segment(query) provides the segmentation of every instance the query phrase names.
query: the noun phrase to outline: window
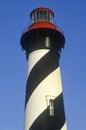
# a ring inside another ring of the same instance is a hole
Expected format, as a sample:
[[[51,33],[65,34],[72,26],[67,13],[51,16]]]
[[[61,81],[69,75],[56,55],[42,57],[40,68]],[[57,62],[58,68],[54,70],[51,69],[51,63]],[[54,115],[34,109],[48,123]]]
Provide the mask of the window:
[[[47,106],[49,109],[49,114],[50,116],[54,116],[55,114],[55,106],[54,101],[56,97],[56,95],[52,96],[54,95],[46,95],[46,100]]]
[[[54,116],[54,100],[50,99],[49,102],[49,104],[50,116]]]
[[[51,38],[47,37],[45,39],[45,47],[50,47],[50,39]]]

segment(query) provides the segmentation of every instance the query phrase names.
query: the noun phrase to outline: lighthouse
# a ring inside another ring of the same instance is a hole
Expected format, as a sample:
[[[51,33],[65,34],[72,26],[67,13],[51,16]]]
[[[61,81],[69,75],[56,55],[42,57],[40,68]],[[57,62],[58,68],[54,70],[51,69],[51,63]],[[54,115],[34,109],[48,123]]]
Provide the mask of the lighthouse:
[[[26,51],[26,57],[28,65],[27,79],[26,83],[26,87],[25,108],[25,113],[24,126],[24,130],[67,130],[66,125],[65,113],[64,109],[63,94],[61,81],[60,68],[59,61],[62,47],[64,49],[65,39],[64,35],[62,31],[59,27],[55,25],[54,20],[54,13],[51,9],[43,7],[40,7],[35,9],[30,13],[31,24],[28,27],[23,33],[20,40],[21,45],[22,49]]]

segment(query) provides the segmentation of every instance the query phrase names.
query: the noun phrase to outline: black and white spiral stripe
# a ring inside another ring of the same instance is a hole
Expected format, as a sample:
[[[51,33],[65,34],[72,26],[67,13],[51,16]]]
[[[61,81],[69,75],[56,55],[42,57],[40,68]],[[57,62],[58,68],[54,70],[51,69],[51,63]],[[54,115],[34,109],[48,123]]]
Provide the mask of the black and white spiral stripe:
[[[28,57],[28,72],[26,88],[26,92],[25,111],[25,130],[66,130],[65,116],[64,112],[63,97],[61,83],[60,77],[59,58],[59,53],[55,52],[45,49],[39,49],[41,50],[37,50],[30,53]],[[46,97],[47,95],[51,95],[54,96],[55,115],[52,118],[49,113],[49,105],[47,104]]]

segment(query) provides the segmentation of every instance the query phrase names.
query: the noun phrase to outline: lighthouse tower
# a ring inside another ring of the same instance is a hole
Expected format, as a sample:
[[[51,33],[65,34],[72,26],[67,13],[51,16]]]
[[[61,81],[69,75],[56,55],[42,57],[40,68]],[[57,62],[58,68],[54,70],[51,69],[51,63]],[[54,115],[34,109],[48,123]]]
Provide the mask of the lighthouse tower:
[[[55,25],[54,22],[54,15],[53,11],[49,9],[44,7],[40,7],[40,8],[35,9],[31,12],[30,16],[31,20],[31,24],[28,27],[23,33],[20,40],[22,48],[23,49],[25,50],[26,54],[26,58],[28,63],[28,67],[26,87],[25,109],[25,115],[24,130],[66,130],[66,123],[64,109],[63,96],[61,80],[59,62],[61,49],[64,47],[65,39],[64,35],[60,28]]]

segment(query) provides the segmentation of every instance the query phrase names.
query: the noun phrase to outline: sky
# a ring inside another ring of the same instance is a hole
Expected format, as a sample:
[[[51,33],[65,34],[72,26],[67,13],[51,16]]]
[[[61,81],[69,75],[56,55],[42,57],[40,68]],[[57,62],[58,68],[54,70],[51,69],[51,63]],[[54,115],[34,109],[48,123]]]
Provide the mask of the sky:
[[[83,1],[77,0],[25,0],[21,1],[17,0],[14,1],[10,0],[1,0],[0,3],[0,58],[0,130],[23,130],[24,122],[24,113],[25,91],[26,84],[27,66],[27,60],[26,62],[25,52],[21,50],[20,42],[20,38],[23,31],[23,30],[29,25],[30,21],[29,15],[32,9],[42,6],[43,6],[47,7],[53,10],[55,14],[55,23],[63,30],[66,40],[65,47],[62,51],[60,60],[61,74],[63,90],[64,98],[65,112],[67,124],[67,129],[70,130],[86,130],[86,1],[84,0]]]

